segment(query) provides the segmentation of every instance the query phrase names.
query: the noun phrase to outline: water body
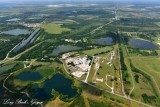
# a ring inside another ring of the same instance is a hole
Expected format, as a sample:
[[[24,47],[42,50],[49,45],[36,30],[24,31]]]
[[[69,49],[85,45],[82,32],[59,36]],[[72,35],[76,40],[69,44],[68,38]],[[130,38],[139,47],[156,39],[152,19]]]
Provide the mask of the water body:
[[[53,50],[52,54],[50,54],[56,56],[62,53],[67,52],[78,50],[83,49],[81,47],[69,45],[59,45],[61,46],[57,46],[57,48]]]
[[[18,29],[14,29],[2,32],[1,34],[6,34],[13,35],[17,36],[23,34],[25,35],[30,33],[30,31],[25,29],[21,29],[17,28]]]
[[[18,21],[22,19],[17,18],[13,18],[5,21],[11,22]]]
[[[44,100],[48,100],[54,97],[49,91],[45,90],[45,88],[36,88],[35,91],[34,95],[32,97],[33,99]],[[37,87],[38,87],[38,86],[37,85]]]
[[[42,19],[39,17],[31,17],[27,19],[33,20],[36,19]]]
[[[73,84],[72,80],[69,79],[64,76],[64,75],[58,73],[56,74],[52,77],[53,78],[47,80],[43,83],[43,87],[41,88],[37,88],[39,87],[34,85],[33,88],[35,88],[35,94],[31,97],[33,98],[43,100],[50,100],[48,99],[55,97],[51,94],[53,89],[60,94],[67,96],[65,97],[69,99],[77,95],[78,94],[77,89],[72,88],[72,84]]]
[[[6,89],[2,86],[1,88],[0,86],[0,98],[2,99],[6,99],[10,97],[11,99],[11,94],[13,93],[11,93]]]
[[[154,44],[148,41],[134,38],[130,39],[130,41],[128,43],[130,47],[131,45],[131,48],[146,49],[157,49],[158,47]]]
[[[22,81],[37,81],[42,79],[43,77],[40,73],[36,72],[26,71],[27,72],[23,72],[16,77]]]
[[[102,45],[112,45],[114,43],[113,38],[109,37],[107,37],[105,38],[93,39],[93,43],[95,44]]]
[[[29,43],[31,42],[29,41],[34,42],[32,41],[31,41],[36,33],[41,29],[39,28],[37,28],[28,38],[22,41],[20,41],[22,42],[18,44],[13,50],[13,52],[16,52],[23,47]]]
[[[4,16],[0,16],[0,18],[6,17]]]
[[[0,95],[3,95],[4,94],[6,90],[2,87],[0,89]]]
[[[60,24],[68,24],[70,22],[64,21],[54,21],[51,23]]]

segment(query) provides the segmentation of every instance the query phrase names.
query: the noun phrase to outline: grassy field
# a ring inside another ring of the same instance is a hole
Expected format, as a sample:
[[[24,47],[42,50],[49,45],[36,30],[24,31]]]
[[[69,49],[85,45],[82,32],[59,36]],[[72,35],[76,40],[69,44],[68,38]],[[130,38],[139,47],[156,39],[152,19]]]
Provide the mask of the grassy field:
[[[51,34],[61,34],[63,32],[71,31],[71,29],[67,28],[63,28],[61,24],[47,23],[46,23],[41,26],[46,32],[47,32]]]
[[[58,96],[55,100],[50,101],[49,100],[45,106],[46,107],[68,107],[69,106],[71,102],[65,102],[60,100]]]
[[[146,72],[150,70],[145,69],[144,71],[145,66],[145,62],[148,62],[152,60],[150,60],[142,62],[140,60],[142,60],[141,57],[136,57],[136,59],[139,59],[138,63],[137,61],[136,64],[132,57],[131,66],[133,73],[133,75],[135,83],[135,87],[131,96],[136,99],[139,99],[144,102],[152,105],[158,106],[159,104],[159,97],[160,95],[157,82],[153,76],[149,74],[151,73],[149,72],[153,72],[154,71]],[[140,63],[140,65],[136,65],[138,64]],[[152,66],[151,64],[150,68]],[[154,62],[156,61],[151,61]]]
[[[117,101],[113,101],[106,97],[101,96],[97,96],[89,93],[85,91],[83,91],[81,95],[81,96],[78,97],[72,101],[68,102],[64,102],[59,99],[59,97],[58,97],[54,100],[50,101],[46,103],[45,107],[54,107],[52,106],[57,107],[98,107],[96,106],[105,107],[127,107],[128,105],[127,99],[126,102],[123,102],[126,104],[120,103],[115,102]],[[139,105],[136,103],[135,103],[135,105]],[[121,101],[120,99],[119,101]],[[137,106],[133,106],[135,107]]]
[[[134,99],[139,99],[140,101],[144,101],[145,102],[142,96],[142,94],[147,94],[149,96],[155,96],[154,90],[153,89],[149,82],[145,77],[146,76],[141,75],[143,74],[137,73],[133,73],[135,83],[135,87],[131,95]],[[137,78],[138,81],[136,83],[136,78]],[[139,76],[137,77],[135,76]]]
[[[89,83],[93,83],[94,82],[94,78],[93,78],[95,74],[96,70],[94,68],[95,64],[93,63],[91,67],[90,72],[88,78],[88,80],[87,80]]]
[[[155,22],[156,25],[160,27],[160,22]]]
[[[0,67],[0,74],[6,73],[10,73],[18,70],[23,68],[24,64],[23,66],[23,63],[19,62],[13,62],[6,64]]]
[[[111,52],[101,54],[95,57],[95,60],[91,68],[90,74],[88,78],[88,82],[92,82],[92,83],[94,82],[96,86],[100,87],[109,91],[111,91],[111,88],[109,87],[113,87],[114,88],[114,92],[119,94],[123,95],[122,91],[121,82],[120,67],[119,63],[118,50],[117,52],[118,45],[115,45],[114,47],[114,51],[110,51]],[[112,60],[111,59],[111,63],[110,60],[111,56],[113,53],[114,52],[114,56]],[[95,50],[98,52],[100,51]],[[106,48],[105,46],[104,48]],[[98,66],[98,70],[97,68]]]
[[[101,52],[111,51],[113,48],[109,46],[105,46],[107,47],[97,48],[89,50],[86,50],[82,52],[87,55],[92,56],[96,54],[103,53]]]
[[[0,68],[0,74],[1,74],[8,70],[13,68],[16,64],[17,63],[12,63],[14,64],[5,65],[1,67]]]
[[[132,61],[136,67],[142,70],[148,74],[153,76],[160,90],[160,65],[159,67],[160,63],[160,58],[156,58],[142,57],[134,57],[136,58],[132,58]]]

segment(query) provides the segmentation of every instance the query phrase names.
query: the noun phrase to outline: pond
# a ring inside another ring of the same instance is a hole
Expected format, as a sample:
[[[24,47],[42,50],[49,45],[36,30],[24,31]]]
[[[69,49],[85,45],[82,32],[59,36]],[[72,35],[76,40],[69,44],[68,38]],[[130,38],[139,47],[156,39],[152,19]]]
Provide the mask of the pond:
[[[51,93],[52,92],[50,92],[46,90],[44,89],[46,88],[38,88],[38,85],[36,85],[36,88],[34,85],[35,92],[34,90],[34,94],[31,96],[33,99],[44,100],[48,100],[54,97]]]
[[[72,51],[83,49],[81,47],[69,45],[60,45],[58,46],[57,47],[57,48],[53,50],[52,54],[50,55],[56,56],[62,53]]]
[[[0,89],[0,95],[2,96],[5,92],[6,91],[2,86]]]
[[[41,28],[37,28],[28,38],[20,42],[13,50],[13,52],[16,52],[28,44],[29,44],[34,41],[35,38],[34,37],[36,34],[40,29]]]
[[[6,17],[4,16],[0,16],[0,18]]]
[[[54,21],[51,23],[60,24],[68,24],[70,22],[64,21]]]
[[[130,39],[130,41],[128,43],[130,47],[131,45],[131,48],[135,48],[144,49],[157,49],[158,47],[154,44],[148,41],[134,38]]]
[[[73,84],[72,80],[69,79],[64,76],[64,75],[58,73],[56,74],[51,78],[47,80],[43,83],[43,87],[42,88],[38,88],[37,84],[36,86],[35,84],[33,87],[35,90],[35,94],[31,97],[33,98],[43,100],[49,100],[49,99],[54,97],[54,95],[52,95],[52,90],[54,90],[60,94],[65,95],[67,99],[68,99],[72,98],[78,94],[77,89],[73,88],[72,89],[72,84]]]
[[[29,17],[31,18],[27,18],[30,20],[41,19],[40,17]]]
[[[13,18],[5,21],[11,22],[18,21],[22,19],[17,18]]]
[[[21,29],[17,28],[18,29],[14,29],[2,32],[1,34],[15,35],[16,36],[21,35],[21,34],[25,35],[30,33],[30,31],[25,29]]]
[[[36,72],[26,71],[27,72],[23,72],[16,77],[22,81],[37,81],[42,79],[43,77],[40,73]]]
[[[106,38],[93,39],[93,43],[95,44],[102,45],[110,45],[114,44],[113,38],[111,37],[104,37]]]

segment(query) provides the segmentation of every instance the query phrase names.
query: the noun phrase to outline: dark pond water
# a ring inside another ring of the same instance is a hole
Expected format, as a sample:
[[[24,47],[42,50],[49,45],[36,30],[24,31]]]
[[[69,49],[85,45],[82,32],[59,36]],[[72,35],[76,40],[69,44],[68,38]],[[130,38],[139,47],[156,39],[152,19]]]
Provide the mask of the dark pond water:
[[[55,49],[53,51],[51,55],[57,56],[58,55],[61,53],[72,51],[83,49],[81,47],[68,45],[61,45],[59,46]]]
[[[113,38],[109,37],[107,37],[105,38],[93,39],[93,43],[95,44],[102,45],[112,45],[114,43]]]
[[[146,49],[157,49],[158,47],[154,44],[148,41],[134,38],[132,38],[129,42],[129,46],[131,46],[133,48]]]
[[[2,34],[6,34],[13,35],[17,36],[22,34],[26,35],[24,34],[29,34],[30,32],[29,31],[25,29],[21,29],[17,28],[18,29],[14,29],[2,32]]]
[[[44,89],[46,88],[38,88],[38,85],[37,88],[36,87],[35,92],[33,96],[31,97],[34,99],[44,100],[48,100],[54,97],[51,93],[46,90]]]
[[[0,89],[0,95],[3,95],[5,91],[5,90],[2,86]]]
[[[23,72],[16,77],[22,81],[37,81],[43,78],[43,77],[40,73],[36,72],[26,71],[27,72]]]
[[[42,88],[38,88],[37,86],[33,86],[34,90],[35,88],[35,94],[31,97],[42,100],[47,100],[55,96],[51,95],[53,94],[51,94],[53,89],[60,94],[65,95],[67,95],[65,96],[69,99],[77,95],[78,94],[77,89],[72,88],[72,84],[73,84],[72,80],[69,79],[65,77],[61,74],[57,73],[58,74],[55,74],[52,78],[45,81]]]

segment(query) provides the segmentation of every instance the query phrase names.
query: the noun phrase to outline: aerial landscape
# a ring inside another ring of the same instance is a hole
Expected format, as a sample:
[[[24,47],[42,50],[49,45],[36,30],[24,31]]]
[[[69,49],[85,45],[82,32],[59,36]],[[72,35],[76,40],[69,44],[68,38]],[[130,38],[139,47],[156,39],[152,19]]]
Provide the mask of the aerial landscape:
[[[1,0],[0,3],[0,107],[160,107],[160,1],[156,0]]]

